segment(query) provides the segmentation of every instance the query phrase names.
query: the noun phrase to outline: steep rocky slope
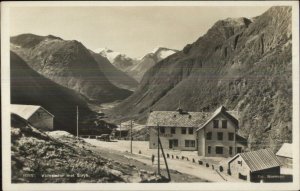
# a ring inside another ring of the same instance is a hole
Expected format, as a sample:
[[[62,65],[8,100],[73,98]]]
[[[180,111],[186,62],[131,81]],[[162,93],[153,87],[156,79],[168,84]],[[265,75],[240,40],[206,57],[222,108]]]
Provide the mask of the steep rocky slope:
[[[79,121],[80,127],[80,131],[85,131],[86,126],[97,130],[108,130],[114,128],[115,126],[106,123],[98,118],[96,113],[92,112],[87,106],[83,97],[74,91],[57,84],[34,71],[17,55],[12,51],[10,55],[11,87],[11,103],[18,104],[41,105],[55,116],[54,121],[54,128],[67,131],[74,134],[76,130],[76,106],[78,106],[80,114]],[[96,120],[99,125],[98,126],[94,125]]]
[[[127,74],[119,69],[112,65],[109,60],[105,57],[101,56],[101,54],[93,53],[95,52],[90,51],[91,54],[97,63],[99,67],[108,80],[114,85],[120,88],[131,90],[135,90],[137,87],[138,86],[138,82]]]
[[[150,53],[146,54],[141,60],[138,60],[136,64],[130,69],[129,74],[134,77],[137,81],[141,81],[142,78],[145,73],[152,67],[157,63],[163,59],[179,51],[171,49],[170,49],[162,47],[159,47],[155,49]]]
[[[72,89],[81,94],[89,101],[106,102],[123,99],[129,96],[131,93],[130,91],[118,88],[111,83],[110,82],[99,68],[99,66],[90,53],[80,42],[74,40],[70,41],[62,40],[61,38],[52,36],[39,36],[31,34],[23,34],[11,38],[11,49],[29,64],[30,67],[39,73],[57,83],[68,88]]]
[[[292,116],[292,44],[291,21],[291,7],[273,7],[259,16],[251,19],[243,18],[221,20],[216,23],[201,37],[192,44],[185,46],[182,51],[174,54],[161,61],[146,72],[139,87],[134,94],[110,111],[111,117],[120,120],[127,118],[135,118],[144,123],[150,110],[175,110],[178,106],[179,101],[184,109],[191,111],[212,111],[221,105],[225,105],[229,109],[238,110],[240,115],[240,133],[247,138],[251,149],[255,149],[259,147],[271,147],[275,150],[284,142],[291,142]]]
[[[11,151],[12,183],[84,183],[92,183],[143,182],[161,182],[166,181],[164,177],[154,175],[154,172],[150,172],[140,169],[133,165],[126,163],[117,162],[91,150],[93,146],[80,139],[79,139],[68,133],[63,131],[46,132],[41,132],[29,124],[23,119],[16,115],[12,115],[11,140]]]

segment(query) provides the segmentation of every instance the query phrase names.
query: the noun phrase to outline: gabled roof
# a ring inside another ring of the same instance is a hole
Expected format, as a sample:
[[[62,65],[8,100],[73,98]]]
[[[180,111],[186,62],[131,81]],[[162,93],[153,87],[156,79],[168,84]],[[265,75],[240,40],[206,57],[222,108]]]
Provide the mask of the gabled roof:
[[[210,122],[217,116],[222,113],[223,114],[227,117],[237,126],[238,126],[238,121],[236,115],[236,113],[235,112],[231,112],[227,111],[227,109],[223,106],[222,106],[218,108],[209,118],[205,123],[200,125],[200,127],[195,131],[197,131],[203,128],[204,127]]]
[[[228,163],[232,162],[235,159],[239,156],[243,159],[252,172],[258,171],[271,168],[273,167],[277,167],[281,165],[280,161],[278,160],[276,156],[272,151],[271,149],[262,149],[261,150],[246,152],[244,153],[240,153],[233,157]]]
[[[41,108],[45,111],[50,115],[53,117],[54,117],[53,115],[42,107],[37,105],[23,105],[15,104],[11,104],[11,113],[17,114],[18,115],[24,119],[27,120],[39,109]]]
[[[226,108],[223,106],[219,107],[214,113],[210,112],[188,112],[184,111],[181,109],[177,109],[177,111],[152,111],[149,116],[147,123],[148,128],[149,127],[154,126],[160,125],[158,126],[173,127],[193,127],[197,128],[197,127],[201,126],[201,128],[207,124],[208,123],[221,112],[234,122],[234,123],[238,125],[237,114],[237,112],[233,111],[226,111]]]
[[[161,126],[170,127],[195,127],[195,128],[199,126],[199,124],[203,124],[208,118],[211,114],[212,113],[206,112],[185,112],[181,113],[177,111],[152,111],[149,116],[147,123],[147,127],[153,126],[157,126],[157,125]]]
[[[290,143],[284,143],[277,153],[275,154],[278,156],[286,157],[289,158],[293,158],[292,149],[292,144]]]

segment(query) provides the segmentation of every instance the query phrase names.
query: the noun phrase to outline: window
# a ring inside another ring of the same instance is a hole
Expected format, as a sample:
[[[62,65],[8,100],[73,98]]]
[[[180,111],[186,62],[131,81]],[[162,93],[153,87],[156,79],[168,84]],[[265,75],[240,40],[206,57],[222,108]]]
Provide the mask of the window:
[[[222,120],[222,128],[227,128],[227,120]]]
[[[160,133],[164,134],[165,132],[165,128],[164,127],[160,127]]]
[[[238,161],[238,165],[239,163],[242,167],[242,161]]]
[[[245,175],[241,175],[243,174],[239,173],[239,179],[246,180],[247,180],[247,176]]]
[[[176,139],[173,140],[173,145],[174,147],[178,147],[178,140]]]
[[[233,141],[234,139],[234,133],[228,133],[228,139],[229,141]]]
[[[186,129],[187,128],[183,127],[181,129],[182,134],[186,134]]]
[[[211,146],[208,146],[208,154],[211,154]]]
[[[219,121],[217,120],[213,120],[213,126],[214,128],[218,128],[219,126]]]
[[[229,155],[232,155],[232,151],[233,151],[231,146],[230,148],[229,146]]]
[[[195,140],[185,140],[185,147],[195,147]]]
[[[219,140],[223,140],[223,132],[219,132],[217,133],[218,139]]]
[[[176,134],[176,128],[175,127],[171,127],[171,134]]]
[[[217,146],[216,149],[216,154],[223,154],[223,147],[221,147]]]
[[[237,153],[241,153],[242,152],[242,148],[241,147],[237,147]]]
[[[208,132],[207,134],[206,132],[206,138],[207,140],[211,140],[212,138],[212,132]]]
[[[188,128],[188,132],[189,134],[193,134],[193,128]]]

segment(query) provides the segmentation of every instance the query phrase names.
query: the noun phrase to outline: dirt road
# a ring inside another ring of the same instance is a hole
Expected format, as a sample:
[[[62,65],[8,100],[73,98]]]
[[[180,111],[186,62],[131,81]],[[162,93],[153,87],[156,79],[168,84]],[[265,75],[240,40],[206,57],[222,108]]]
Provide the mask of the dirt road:
[[[133,154],[129,153],[130,149],[127,145],[130,146],[129,141],[111,142],[104,142],[93,139],[85,139],[85,141],[95,146],[96,150],[108,152],[115,155],[116,160],[120,160],[118,158],[120,155],[127,158],[129,160],[133,159],[141,162],[147,165],[152,167],[155,171],[157,168],[157,156],[156,158],[155,165],[152,166],[151,155],[156,153],[157,151],[153,150],[147,151],[143,145],[141,145],[146,143],[140,143],[136,142],[134,143]],[[201,165],[197,163],[188,162],[184,160],[172,159],[167,159],[169,168],[176,172],[176,171],[197,177],[203,181],[204,180],[215,182],[238,181],[230,177],[224,176],[220,176],[216,171]],[[163,159],[164,158],[160,158],[161,164],[164,164]],[[161,168],[164,169],[165,174],[165,165],[162,165]],[[142,151],[141,155],[138,151]]]
[[[133,168],[141,169],[147,171],[153,172],[155,175],[157,172],[157,167],[156,165],[152,165],[150,159],[146,156],[140,155],[140,156],[126,152],[119,152],[119,151],[104,147],[102,147],[96,144],[98,142],[90,141],[92,139],[84,139],[88,142],[92,142],[95,147],[90,147],[89,149],[100,154],[102,157],[107,158],[116,162],[123,163],[127,164]],[[170,170],[171,178],[171,182],[208,182],[210,181],[192,175],[179,172],[175,170]],[[167,177],[167,173],[164,167],[162,167],[161,173],[162,175]]]

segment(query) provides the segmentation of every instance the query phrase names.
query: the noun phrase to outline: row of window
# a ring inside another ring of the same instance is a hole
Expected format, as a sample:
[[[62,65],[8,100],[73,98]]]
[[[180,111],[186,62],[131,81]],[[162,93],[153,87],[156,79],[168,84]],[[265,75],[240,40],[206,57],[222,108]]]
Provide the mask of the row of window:
[[[224,147],[218,146],[216,146],[215,149],[215,154],[223,154],[224,152]],[[210,146],[208,146],[207,149],[208,154],[212,154],[212,147]],[[229,155],[232,155],[233,153],[233,147],[230,146],[229,149]],[[242,148],[241,147],[237,147],[237,153],[241,153],[242,152]]]
[[[178,140],[176,139],[170,139],[169,142],[169,146],[170,148],[177,147],[178,147]],[[185,140],[185,147],[195,147],[196,145],[195,144],[195,140]]]
[[[219,128],[219,120],[213,120],[213,128]],[[227,126],[227,120],[221,120],[222,122],[222,128],[225,128],[226,130]]]
[[[191,128],[182,127],[181,130],[181,134],[187,134],[188,131],[188,134],[193,134],[194,132],[194,128],[191,127]],[[171,127],[171,134],[176,134],[176,128],[175,127]],[[165,134],[165,127],[160,127],[160,133]]]
[[[182,127],[181,130],[181,134],[187,134],[188,131],[188,134],[193,134],[194,132],[194,128],[190,128]],[[219,128],[219,120],[213,120],[213,127],[215,128]],[[227,126],[227,120],[221,120],[222,122],[222,128],[225,128],[226,130]],[[171,134],[176,134],[176,129],[175,127],[171,127]],[[160,133],[164,134],[165,132],[165,127],[160,127]]]
[[[223,134],[225,133],[221,132],[217,132],[217,140],[223,140]],[[228,139],[229,141],[233,141],[234,139],[234,133],[228,133]],[[212,140],[212,132],[207,132],[206,135],[206,139],[208,140]]]

